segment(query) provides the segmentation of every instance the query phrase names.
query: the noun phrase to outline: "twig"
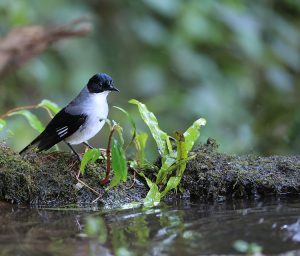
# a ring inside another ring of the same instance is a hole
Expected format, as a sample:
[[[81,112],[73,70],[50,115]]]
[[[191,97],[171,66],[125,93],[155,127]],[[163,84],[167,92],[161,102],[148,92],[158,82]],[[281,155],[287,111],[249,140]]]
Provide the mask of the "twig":
[[[89,189],[93,192],[100,198],[103,196],[94,189],[88,185],[79,178],[76,176],[76,180]]]
[[[79,178],[80,173],[80,169],[77,174],[75,176],[76,180],[84,186],[90,190],[98,196],[96,201],[100,199],[102,196],[102,194],[101,194],[94,189],[88,185],[83,181]],[[68,170],[71,170],[77,162],[79,160],[76,160],[76,161],[72,163]],[[93,203],[95,201],[94,199]]]
[[[36,109],[40,106],[36,105],[30,105],[26,106],[18,107],[11,109],[5,113],[0,116],[0,119],[3,119],[7,117],[12,113],[20,110],[35,109]]]
[[[103,195],[100,195],[100,196],[96,198],[96,199],[92,201],[92,203],[96,203]]]
[[[60,40],[73,37],[84,36],[92,30],[92,25],[87,17],[82,17],[69,23],[61,25],[44,26],[40,25],[34,25],[14,28],[4,37],[0,39],[0,76],[4,76],[8,74],[8,71],[12,71],[20,67],[20,66],[46,49],[53,43]]]
[[[69,165],[68,171],[71,171],[77,162],[79,160],[75,159],[77,160],[73,162],[72,162],[70,167]]]
[[[0,116],[0,119],[3,119],[10,116],[10,114],[17,111],[24,110],[35,109],[42,108],[46,110],[50,117],[51,118],[53,118],[54,117],[50,110],[47,107],[39,105],[40,104],[36,104],[34,105],[30,105],[18,107],[8,110],[8,111]]]

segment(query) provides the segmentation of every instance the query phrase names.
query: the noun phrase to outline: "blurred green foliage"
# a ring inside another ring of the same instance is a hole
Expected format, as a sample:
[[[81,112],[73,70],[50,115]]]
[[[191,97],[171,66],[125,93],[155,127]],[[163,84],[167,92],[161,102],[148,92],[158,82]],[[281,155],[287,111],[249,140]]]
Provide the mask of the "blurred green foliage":
[[[300,2],[291,0],[264,0],[260,1],[232,0],[217,1],[205,0],[146,0],[138,1],[120,0],[52,1],[22,0],[0,0],[0,33],[2,37],[13,27],[34,24],[57,24],[67,22],[82,15],[89,15],[94,25],[94,32],[85,38],[70,39],[57,43],[38,57],[32,60],[15,73],[9,75],[0,81],[0,112],[2,113],[13,107],[37,103],[44,98],[48,98],[62,106],[72,99],[86,83],[89,77],[97,72],[108,72],[122,92],[109,98],[115,105],[134,108],[126,104],[129,98],[136,98],[146,103],[148,107],[156,113],[162,128],[170,133],[176,130],[182,130],[200,115],[206,118],[208,122],[202,134],[202,139],[211,136],[218,140],[223,151],[240,153],[255,152],[264,154],[287,153],[299,153],[300,141]],[[30,129],[25,130],[23,121],[15,119],[11,124],[15,133],[14,137],[7,140],[17,149],[22,148],[34,135]],[[123,114],[111,109],[110,118],[126,122]],[[106,145],[105,135],[100,135],[94,143]]]

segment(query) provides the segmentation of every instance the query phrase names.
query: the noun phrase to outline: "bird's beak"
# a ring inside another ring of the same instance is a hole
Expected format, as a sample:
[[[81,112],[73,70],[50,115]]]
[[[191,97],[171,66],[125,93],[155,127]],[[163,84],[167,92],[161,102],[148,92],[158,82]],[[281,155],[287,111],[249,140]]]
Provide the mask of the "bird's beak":
[[[115,91],[119,92],[119,88],[118,90],[117,88],[112,86],[110,89],[110,91]]]

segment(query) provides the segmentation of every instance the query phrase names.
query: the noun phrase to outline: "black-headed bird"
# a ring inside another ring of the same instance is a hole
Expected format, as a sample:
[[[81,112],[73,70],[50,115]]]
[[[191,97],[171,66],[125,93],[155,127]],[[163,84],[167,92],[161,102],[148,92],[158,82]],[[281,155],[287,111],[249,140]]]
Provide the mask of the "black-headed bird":
[[[71,149],[75,153],[79,159],[81,159],[80,155],[76,152],[72,146],[73,145],[84,143],[86,145],[90,147],[87,141],[96,135],[104,125],[108,114],[107,96],[112,91],[119,91],[114,85],[112,78],[108,75],[103,73],[102,74],[98,73],[89,79],[88,83],[81,91],[78,96],[59,112],[54,117],[48,124],[43,132],[33,140],[30,144],[20,151],[21,155],[29,149],[35,148],[39,151],[47,150],[63,140]]]

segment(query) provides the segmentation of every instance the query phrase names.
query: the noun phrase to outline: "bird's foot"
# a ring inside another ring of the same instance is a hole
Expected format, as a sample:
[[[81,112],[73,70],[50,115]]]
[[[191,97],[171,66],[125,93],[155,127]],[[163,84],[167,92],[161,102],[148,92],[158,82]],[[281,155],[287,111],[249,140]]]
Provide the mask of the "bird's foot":
[[[77,153],[75,154],[78,161],[81,162],[82,160],[82,156]]]

